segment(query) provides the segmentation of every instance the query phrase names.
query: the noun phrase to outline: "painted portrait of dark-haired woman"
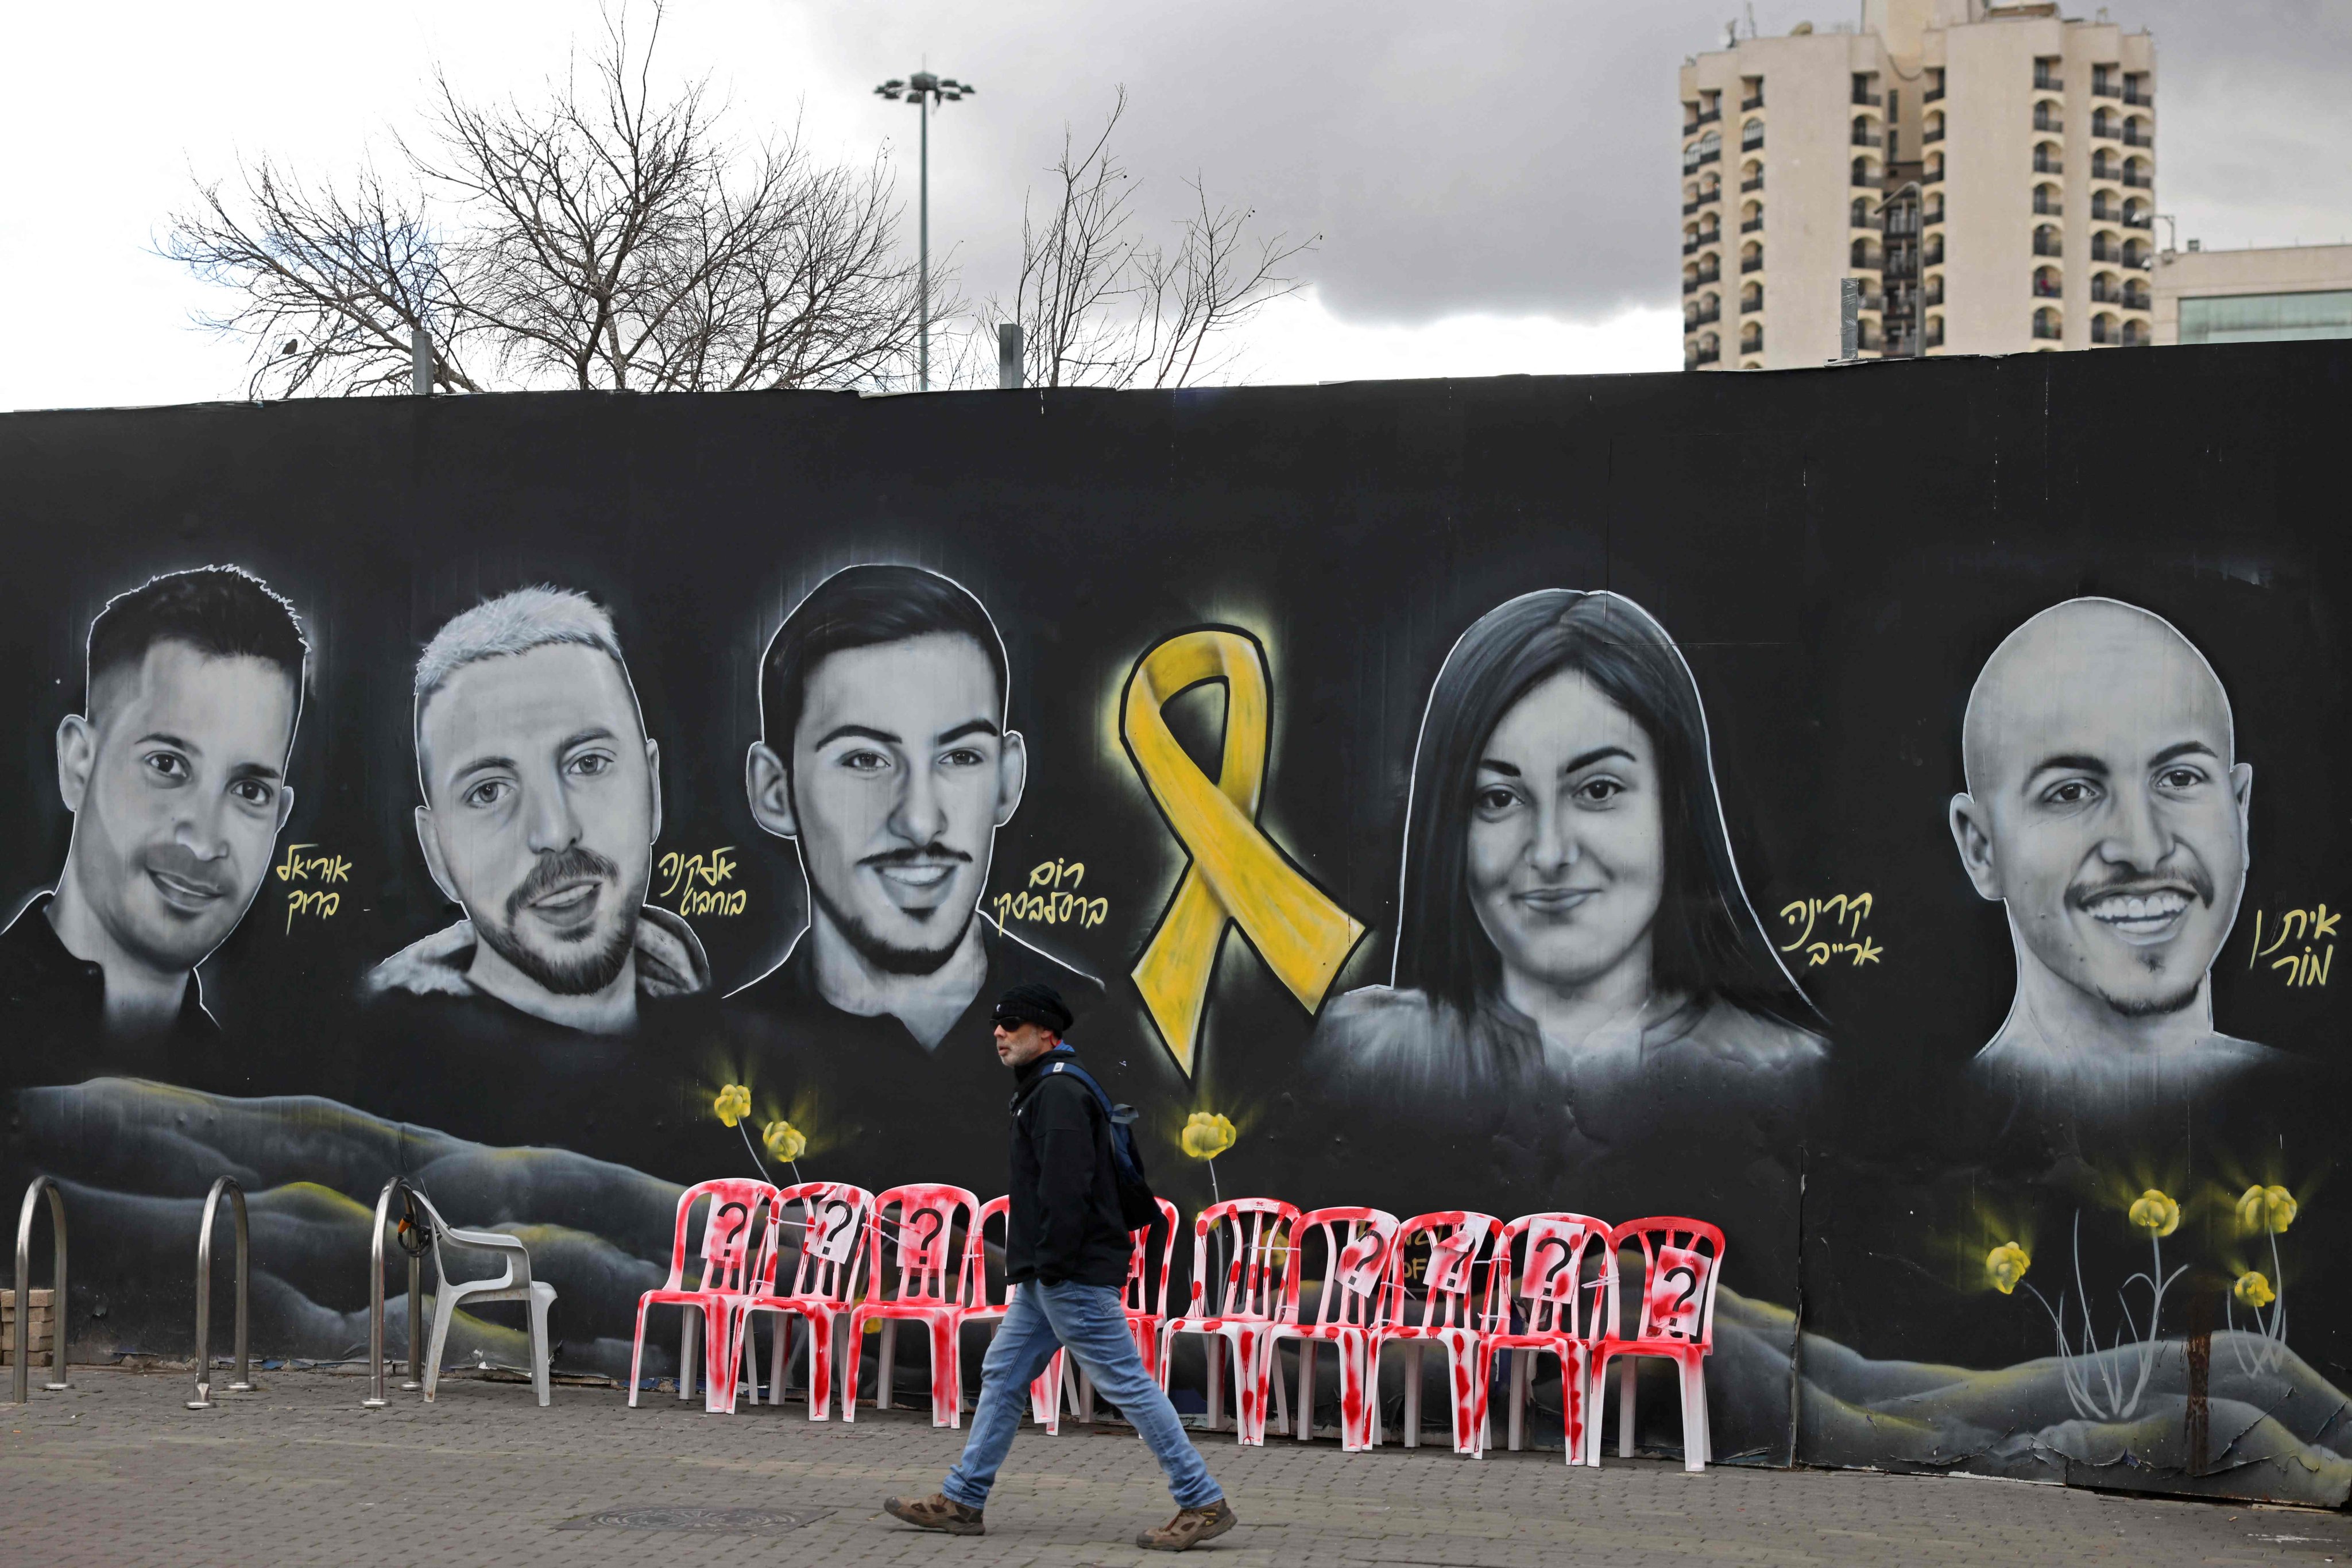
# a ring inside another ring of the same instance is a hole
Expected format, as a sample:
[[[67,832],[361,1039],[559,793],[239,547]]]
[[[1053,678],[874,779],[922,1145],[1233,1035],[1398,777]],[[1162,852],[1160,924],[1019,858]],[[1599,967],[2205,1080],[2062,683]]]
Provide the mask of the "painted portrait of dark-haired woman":
[[[1782,967],[1742,887],[1715,781],[1707,727],[1696,683],[1675,643],[1646,611],[1617,593],[1546,590],[1510,600],[1476,621],[1449,653],[1430,693],[1412,768],[1391,983],[1348,992],[1327,1008],[1309,1053],[1315,1076],[1343,1097],[1435,1110],[1469,1102],[1606,1127],[1612,1140],[1696,1105],[1753,1115],[1796,1109],[1811,1097],[1826,1051],[1818,1015]]]

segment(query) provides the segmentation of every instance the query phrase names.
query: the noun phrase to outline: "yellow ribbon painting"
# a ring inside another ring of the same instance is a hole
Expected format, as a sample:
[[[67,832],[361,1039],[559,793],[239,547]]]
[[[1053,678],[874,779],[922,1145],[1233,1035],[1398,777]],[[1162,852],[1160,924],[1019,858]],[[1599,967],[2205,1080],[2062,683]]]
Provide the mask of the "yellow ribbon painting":
[[[1365,929],[1296,869],[1255,822],[1269,756],[1271,716],[1268,666],[1261,644],[1245,632],[1206,627],[1173,635],[1139,659],[1121,697],[1120,733],[1137,770],[1191,861],[1132,977],[1177,1065],[1190,1076],[1213,967],[1228,924],[1240,925],[1266,965],[1312,1014]],[[1218,777],[1212,782],[1182,748],[1161,716],[1164,705],[1192,686],[1219,680],[1227,686],[1223,749]]]

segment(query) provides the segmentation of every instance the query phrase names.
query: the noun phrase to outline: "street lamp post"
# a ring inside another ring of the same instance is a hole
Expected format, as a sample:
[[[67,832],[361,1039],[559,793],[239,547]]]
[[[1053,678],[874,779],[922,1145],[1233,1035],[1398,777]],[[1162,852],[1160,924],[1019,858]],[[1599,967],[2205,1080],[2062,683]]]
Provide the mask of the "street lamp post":
[[[908,78],[891,78],[874,89],[878,97],[916,105],[920,118],[919,280],[919,389],[929,391],[929,304],[928,259],[928,123],[932,104],[946,101],[958,101],[977,92],[973,85],[919,70]]]

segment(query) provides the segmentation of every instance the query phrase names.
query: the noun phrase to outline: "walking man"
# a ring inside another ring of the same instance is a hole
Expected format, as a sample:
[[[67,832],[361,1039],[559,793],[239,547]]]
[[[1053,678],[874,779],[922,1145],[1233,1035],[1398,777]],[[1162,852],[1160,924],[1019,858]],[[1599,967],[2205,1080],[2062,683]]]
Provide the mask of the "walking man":
[[[985,1501],[1028,1405],[1028,1389],[1059,1347],[1067,1350],[1102,1394],[1136,1427],[1162,1466],[1180,1511],[1169,1525],[1139,1533],[1136,1543],[1150,1550],[1181,1551],[1231,1531],[1236,1517],[1139,1354],[1120,1303],[1132,1244],[1122,1218],[1108,1106],[1061,1037],[1073,1017],[1058,992],[1042,984],[1023,984],[1005,993],[992,1012],[997,1055],[1014,1073],[1006,1267],[1013,1291],[1009,1309],[983,1363],[983,1384],[967,1447],[939,1493],[923,1500],[887,1499],[887,1512],[918,1527],[961,1535],[982,1535]]]

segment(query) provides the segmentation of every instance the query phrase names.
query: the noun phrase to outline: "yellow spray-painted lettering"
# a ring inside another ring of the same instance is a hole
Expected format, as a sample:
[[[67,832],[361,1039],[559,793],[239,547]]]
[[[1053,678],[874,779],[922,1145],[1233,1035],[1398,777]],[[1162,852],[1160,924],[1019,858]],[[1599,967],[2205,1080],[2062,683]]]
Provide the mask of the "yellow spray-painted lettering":
[[[2323,902],[2307,909],[2296,908],[2276,917],[2257,910],[2249,968],[2256,967],[2266,958],[2273,972],[2283,971],[2284,983],[2291,988],[2325,987],[2332,968],[2334,940],[2344,912],[2333,911]],[[2270,942],[2264,946],[2265,921],[2270,922]]]
[[[747,905],[747,892],[719,885],[732,879],[738,864],[731,857],[736,846],[728,845],[705,852],[687,855],[676,851],[664,853],[657,862],[657,874],[667,881],[655,897],[656,904],[668,904],[682,916],[731,916],[743,915]]]
[[[1163,1041],[1181,1071],[1190,1076],[1216,958],[1229,926],[1239,924],[1270,970],[1311,1015],[1367,929],[1307,878],[1257,823],[1272,741],[1270,672],[1263,647],[1254,636],[1235,629],[1210,626],[1161,640],[1139,660],[1121,695],[1119,733],[1136,771],[1190,859],[1148,946],[1130,973]],[[1161,716],[1164,705],[1192,687],[1219,681],[1225,686],[1224,741],[1213,780],[1186,753]]]
[[[1874,909],[1874,895],[1864,893],[1794,900],[1780,909],[1779,918],[1795,934],[1791,941],[1780,946],[1782,953],[1803,952],[1807,967],[1826,966],[1842,958],[1856,968],[1881,961],[1885,950],[1862,930]]]
[[[1085,929],[1101,925],[1108,915],[1109,904],[1106,897],[1087,898],[1078,894],[1087,874],[1086,863],[1058,858],[1040,862],[1030,870],[1024,890],[996,894],[989,903],[999,925],[1015,920],[1047,925],[1074,925]]]
[[[285,930],[289,933],[298,915],[324,919],[332,917],[340,909],[341,892],[329,886],[305,887],[291,885],[301,883],[338,884],[350,883],[352,865],[346,857],[331,853],[306,854],[302,852],[320,850],[317,844],[302,843],[287,845],[284,858],[272,870],[278,879],[288,885]]]

